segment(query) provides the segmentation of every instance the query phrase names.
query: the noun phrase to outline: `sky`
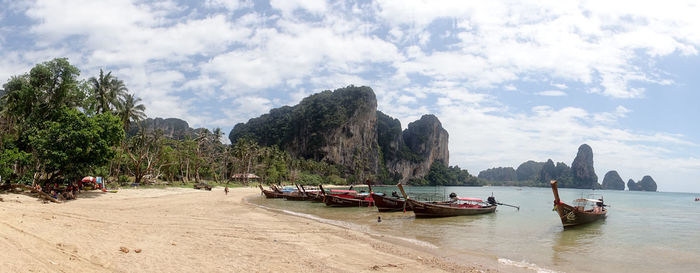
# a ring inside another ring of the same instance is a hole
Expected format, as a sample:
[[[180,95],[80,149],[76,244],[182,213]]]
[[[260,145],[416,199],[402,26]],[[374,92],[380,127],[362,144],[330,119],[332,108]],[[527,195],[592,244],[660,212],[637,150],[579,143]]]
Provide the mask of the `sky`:
[[[424,114],[435,114],[449,133],[450,164],[468,170],[475,175],[489,167],[516,167],[526,160],[563,162],[570,166],[581,143],[592,146],[599,183],[609,170],[617,170],[624,181],[652,175],[661,191],[700,192],[700,106],[700,55],[700,6],[694,1],[422,1],[418,0],[374,1],[275,0],[262,1],[206,0],[200,1],[68,0],[0,1],[0,83],[28,71],[36,64],[63,56],[80,69],[82,80],[97,75],[102,68],[125,82],[130,91],[142,99],[149,117],[174,117],[186,120],[192,127],[221,128],[228,133],[234,125],[284,105],[294,105],[310,94],[352,85],[372,87],[377,96],[379,110],[400,120],[404,128]]]

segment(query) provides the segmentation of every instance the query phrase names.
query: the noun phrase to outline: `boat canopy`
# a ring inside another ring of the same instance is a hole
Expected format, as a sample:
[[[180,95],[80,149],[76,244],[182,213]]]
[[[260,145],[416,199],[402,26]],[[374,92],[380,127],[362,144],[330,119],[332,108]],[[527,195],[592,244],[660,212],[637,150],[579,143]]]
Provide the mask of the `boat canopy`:
[[[580,198],[582,199],[577,199],[573,201],[576,202],[594,202],[592,203],[603,202],[600,200],[584,198]]]
[[[352,190],[340,190],[332,189],[329,191],[334,192],[350,193],[357,193],[356,191]]]
[[[465,201],[484,202],[483,201],[482,199],[475,198],[459,197],[458,200]]]

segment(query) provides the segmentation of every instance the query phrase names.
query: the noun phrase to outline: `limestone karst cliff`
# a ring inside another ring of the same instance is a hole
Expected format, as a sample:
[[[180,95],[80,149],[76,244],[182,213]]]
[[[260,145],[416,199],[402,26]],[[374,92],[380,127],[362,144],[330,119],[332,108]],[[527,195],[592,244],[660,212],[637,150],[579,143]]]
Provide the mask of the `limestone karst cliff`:
[[[611,190],[624,190],[625,188],[625,184],[621,177],[620,176],[617,171],[613,170],[611,170],[605,174],[601,187],[602,189]]]
[[[277,108],[262,116],[250,119],[247,123],[239,123],[230,131],[229,138],[233,144],[240,138],[250,138],[265,146],[275,145],[295,156],[327,162],[345,167],[344,172],[348,175],[359,172],[369,175],[378,175],[383,172],[395,180],[404,182],[412,178],[421,178],[427,174],[433,161],[439,160],[446,164],[449,164],[448,139],[449,135],[435,115],[425,115],[419,120],[409,124],[406,130],[402,132],[400,122],[378,111],[376,98],[372,88],[349,86],[332,91],[328,90],[306,97],[297,105]]]
[[[653,178],[651,176],[647,175],[646,174],[639,182],[635,183],[633,179],[630,179],[627,184],[630,191],[653,191],[653,192],[657,191],[657,185]]]
[[[572,172],[573,183],[572,187],[575,188],[594,189],[601,188],[597,181],[598,179],[594,169],[593,162],[593,152],[591,147],[586,144],[582,144],[579,148],[576,156],[571,166]]]

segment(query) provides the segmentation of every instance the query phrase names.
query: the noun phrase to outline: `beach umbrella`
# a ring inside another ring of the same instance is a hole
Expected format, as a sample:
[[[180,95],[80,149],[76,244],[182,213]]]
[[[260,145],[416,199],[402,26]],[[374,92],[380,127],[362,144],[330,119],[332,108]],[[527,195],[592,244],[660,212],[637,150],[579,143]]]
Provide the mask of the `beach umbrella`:
[[[95,178],[91,176],[86,176],[88,177],[85,177],[80,181],[85,182],[95,182],[96,180]]]

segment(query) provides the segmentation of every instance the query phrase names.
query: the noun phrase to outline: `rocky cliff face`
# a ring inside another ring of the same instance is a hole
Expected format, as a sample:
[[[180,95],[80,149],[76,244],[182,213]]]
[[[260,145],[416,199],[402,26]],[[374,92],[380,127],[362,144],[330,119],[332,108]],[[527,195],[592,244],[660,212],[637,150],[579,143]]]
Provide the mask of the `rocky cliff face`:
[[[361,172],[376,174],[379,169],[379,159],[376,124],[377,120],[377,103],[373,92],[361,96],[362,102],[350,115],[348,119],[338,127],[332,128],[322,135],[324,139],[323,144],[319,149],[323,155],[323,160],[337,164],[350,167]],[[301,135],[293,141],[292,147],[304,147],[303,143],[307,140],[305,135]],[[317,134],[317,132],[305,132],[311,135]]]
[[[405,131],[402,132],[401,137],[397,142],[400,150],[395,152],[398,156],[393,158],[385,158],[387,170],[391,173],[399,173],[401,176],[400,182],[403,183],[412,178],[422,178],[428,173],[433,162],[437,160],[441,161],[445,166],[449,166],[449,159],[448,142],[449,136],[447,131],[441,126],[441,122],[433,115],[423,115],[420,120],[410,123]]]
[[[545,163],[546,162],[536,162],[532,160],[528,160],[530,161],[525,162],[518,166],[516,170],[517,178],[520,181],[536,180],[537,177]]]
[[[628,187],[630,191],[653,191],[653,192],[657,191],[657,186],[656,182],[648,175],[643,177],[641,181],[636,183],[631,178],[628,182]]]
[[[310,96],[302,100],[299,105],[291,107],[287,106],[271,110],[270,113],[251,119],[246,123],[237,124],[228,135],[232,143],[243,137],[250,138],[265,146],[276,145],[296,156],[327,162],[344,166],[346,175],[361,173],[377,175],[384,171],[394,178],[404,182],[412,178],[421,178],[427,174],[432,163],[437,159],[449,164],[448,145],[448,135],[437,118],[431,115],[425,115],[419,120],[409,124],[408,129],[402,132],[400,122],[378,111],[376,97],[371,88],[350,86],[332,91],[325,91]]]
[[[132,126],[126,136],[132,136],[137,134],[140,128],[150,131],[153,130],[161,130],[164,137],[172,139],[181,140],[188,138],[193,138],[196,136],[197,130],[206,130],[202,128],[196,129],[190,128],[188,123],[183,120],[175,118],[154,118],[156,119],[148,118],[138,123],[138,125]]]
[[[572,171],[573,185],[571,186],[575,188],[590,189],[594,189],[601,188],[597,181],[597,176],[595,173],[593,163],[593,153],[591,148],[588,144],[584,144],[579,147],[577,155],[574,160],[571,167]]]
[[[490,181],[495,181],[499,182],[504,181],[517,181],[517,174],[514,168],[510,167],[495,167],[497,168],[492,168],[482,171],[478,174],[478,178]]]
[[[611,190],[624,190],[625,188],[625,184],[621,177],[620,176],[617,171],[613,170],[611,170],[605,174],[601,187],[602,189]]]
[[[638,186],[633,179],[629,179],[627,183],[627,186],[630,191],[638,191],[640,190]]]
[[[555,165],[553,161],[550,158],[543,166],[540,171],[537,180],[539,184],[544,186],[549,185],[550,180],[558,180],[560,187],[568,187],[571,183],[571,170],[569,166],[562,162],[559,162]]]

